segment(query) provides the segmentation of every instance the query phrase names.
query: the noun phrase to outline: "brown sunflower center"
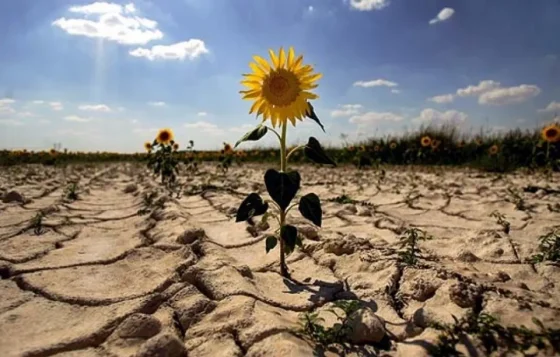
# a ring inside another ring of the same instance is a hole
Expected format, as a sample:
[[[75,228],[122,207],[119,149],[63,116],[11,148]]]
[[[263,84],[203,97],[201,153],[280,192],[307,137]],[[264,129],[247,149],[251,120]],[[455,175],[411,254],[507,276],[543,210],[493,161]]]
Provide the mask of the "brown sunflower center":
[[[279,69],[271,72],[265,79],[263,85],[263,97],[271,104],[277,106],[288,106],[296,100],[300,92],[300,84],[298,79],[295,74],[285,69]]]
[[[163,142],[165,142],[169,140],[170,138],[170,133],[166,131],[164,131],[159,134],[159,140]]]
[[[559,134],[558,129],[554,128],[548,128],[545,132],[545,136],[548,138],[554,138]]]

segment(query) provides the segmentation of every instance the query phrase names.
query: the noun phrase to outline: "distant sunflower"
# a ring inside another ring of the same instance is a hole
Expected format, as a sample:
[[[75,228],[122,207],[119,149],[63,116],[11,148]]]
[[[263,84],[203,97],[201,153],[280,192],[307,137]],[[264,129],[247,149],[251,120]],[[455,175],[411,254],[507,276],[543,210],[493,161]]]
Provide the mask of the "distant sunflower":
[[[397,145],[397,143],[395,142],[391,142],[389,146],[391,150],[392,150],[396,149]]]
[[[151,152],[152,148],[152,143],[150,142],[145,142],[144,145],[144,147],[147,152]]]
[[[441,142],[440,140],[434,139],[433,141],[432,139],[431,145],[432,149],[436,149],[440,146]]]
[[[49,153],[52,155],[56,155],[57,153],[56,149],[52,148],[53,149],[50,149]]]
[[[465,146],[465,141],[463,140],[461,141],[456,145],[458,146],[456,147],[461,148]]]
[[[547,126],[541,131],[541,135],[543,139],[544,140],[550,143],[553,143],[560,142],[560,127],[558,124],[554,123]]]
[[[423,136],[420,141],[422,146],[425,147],[427,147],[431,145],[432,143],[432,141],[430,137],[428,136]]]
[[[348,151],[352,152],[355,151],[355,147],[351,145],[351,146],[348,147]]]
[[[233,150],[230,144],[226,143],[224,143],[224,152],[227,154],[229,154],[233,152]]]
[[[244,75],[245,79],[240,83],[249,89],[240,92],[244,99],[255,101],[250,109],[249,114],[256,112],[257,116],[262,115],[264,121],[270,119],[274,128],[277,123],[281,125],[289,120],[295,127],[296,119],[303,120],[309,108],[308,100],[318,99],[317,95],[309,91],[317,87],[316,81],[321,78],[322,74],[313,72],[313,65],[303,65],[303,55],[296,57],[294,49],[290,47],[287,53],[281,47],[277,55],[273,50],[269,50],[271,63],[259,56],[253,56],[254,62],[249,63],[252,73]]]
[[[374,151],[377,152],[379,152],[381,148],[380,147],[379,145],[375,145],[374,147]]]
[[[495,144],[491,146],[488,150],[489,155],[493,156],[497,154],[499,150],[499,149],[498,145]]]
[[[174,135],[171,129],[166,128],[164,129],[160,129],[157,135],[156,139],[157,143],[165,145],[168,145],[174,139]]]
[[[364,145],[362,145],[359,147],[359,151],[361,152],[364,152],[366,149]]]

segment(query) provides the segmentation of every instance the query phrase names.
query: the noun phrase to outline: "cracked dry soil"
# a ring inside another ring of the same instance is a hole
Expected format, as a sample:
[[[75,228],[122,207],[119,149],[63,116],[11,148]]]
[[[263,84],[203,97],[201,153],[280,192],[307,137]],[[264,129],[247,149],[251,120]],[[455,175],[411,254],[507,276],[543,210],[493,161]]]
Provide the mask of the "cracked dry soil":
[[[142,206],[142,193],[157,190],[164,192],[144,168],[127,164],[72,167],[68,169],[21,167],[4,171],[0,178],[0,187],[5,192],[15,190],[28,199],[23,203],[0,203],[0,356],[95,356],[313,356],[313,344],[294,333],[300,312],[324,309],[338,299],[360,299],[383,321],[388,348],[382,349],[374,344],[354,346],[348,356],[428,356],[422,342],[432,343],[437,335],[427,324],[431,322],[450,323],[474,309],[496,315],[504,326],[522,324],[536,330],[530,318],[537,317],[548,327],[560,328],[560,267],[552,264],[529,265],[525,260],[537,252],[537,238],[560,221],[560,213],[550,207],[558,207],[560,196],[553,192],[522,193],[530,210],[519,211],[508,197],[507,187],[521,190],[525,185],[547,186],[544,178],[519,174],[500,176],[460,170],[389,170],[381,182],[377,172],[342,168],[335,169],[299,167],[304,183],[298,196],[314,191],[323,200],[323,227],[317,231],[296,212],[289,219],[309,238],[287,260],[293,280],[285,280],[279,275],[278,250],[265,254],[264,238],[277,227],[256,231],[244,223],[234,223],[233,213],[246,194],[255,191],[268,198],[262,180],[263,166],[234,167],[226,177],[211,179],[212,188],[176,198],[167,196],[164,208],[139,217],[136,213]],[[419,227],[435,238],[418,243],[423,255],[418,266],[401,268],[396,262],[399,234],[408,226]],[[79,180],[79,199],[70,203],[61,199],[66,178]],[[43,234],[35,235],[28,223],[40,211],[45,214]],[[189,185],[207,183],[212,167],[202,167],[208,172],[180,179]],[[507,235],[489,214],[498,209],[512,225]],[[328,200],[344,194],[363,204],[341,204]],[[478,299],[471,299],[468,292],[478,292]],[[339,355],[327,350],[326,356]]]

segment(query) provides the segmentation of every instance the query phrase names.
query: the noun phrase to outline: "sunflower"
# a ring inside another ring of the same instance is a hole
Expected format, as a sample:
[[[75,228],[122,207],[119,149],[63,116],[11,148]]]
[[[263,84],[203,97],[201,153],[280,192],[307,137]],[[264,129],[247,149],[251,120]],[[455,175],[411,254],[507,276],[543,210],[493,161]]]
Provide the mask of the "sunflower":
[[[433,141],[432,139],[431,145],[432,149],[436,149],[440,146],[441,142],[440,140],[434,139]]]
[[[541,131],[541,135],[543,139],[547,142],[552,143],[560,142],[560,127],[558,124],[554,123],[547,126]]]
[[[164,145],[168,145],[174,139],[174,135],[171,129],[166,128],[164,129],[160,129],[157,135],[156,139],[157,143]]]
[[[359,151],[361,152],[364,152],[366,149],[364,145],[362,145],[359,147]]]
[[[351,145],[351,146],[348,147],[348,151],[353,152],[355,149],[355,147]]]
[[[396,149],[397,145],[397,143],[395,142],[391,142],[389,146],[391,150],[392,150]]]
[[[233,150],[230,144],[226,143],[224,143],[224,149],[223,149],[226,154],[229,154],[233,152]]]
[[[465,141],[463,140],[461,141],[456,145],[458,146],[456,147],[461,148],[465,146]]]
[[[178,151],[179,147],[179,144],[175,142],[176,143],[173,143],[172,147],[173,151]]]
[[[144,147],[147,152],[151,152],[152,148],[152,143],[150,142],[145,142],[144,145]]]
[[[431,145],[432,143],[432,141],[430,137],[428,136],[423,136],[420,141],[422,146],[425,147],[427,147]]]
[[[318,99],[317,95],[308,91],[317,87],[316,81],[321,78],[322,74],[313,72],[313,65],[303,65],[303,55],[296,57],[294,49],[290,47],[287,53],[281,47],[277,55],[273,50],[269,50],[271,63],[259,56],[253,56],[254,62],[249,63],[252,73],[242,75],[246,78],[240,83],[249,89],[240,91],[244,99],[255,101],[248,112],[263,116],[263,122],[270,118],[273,128],[278,122],[281,126],[289,120],[295,127],[296,119],[303,120],[309,108],[308,100]]]
[[[52,155],[56,155],[57,153],[56,149],[52,148],[53,149],[50,149],[49,153]]]
[[[495,144],[491,146],[488,150],[489,155],[493,155],[492,156],[497,154],[499,150],[499,149],[498,145]]]
[[[381,151],[380,150],[380,146],[379,145],[375,145],[374,147],[374,151],[377,152]]]

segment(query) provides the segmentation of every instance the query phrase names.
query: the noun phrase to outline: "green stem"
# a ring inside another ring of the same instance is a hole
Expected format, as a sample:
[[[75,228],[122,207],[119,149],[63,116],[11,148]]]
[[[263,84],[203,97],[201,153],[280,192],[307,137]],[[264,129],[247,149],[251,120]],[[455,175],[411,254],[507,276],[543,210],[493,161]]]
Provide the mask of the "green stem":
[[[288,161],[290,156],[298,150],[304,148],[305,148],[306,145],[300,145],[294,148],[288,153],[286,157],[286,161]]]
[[[277,137],[280,143],[282,142],[282,139],[280,135],[277,131],[272,128],[268,126],[266,126],[267,129],[274,133]]]
[[[280,139],[280,155],[281,159],[280,168],[280,172],[285,172],[287,169],[286,140],[287,128],[287,121],[282,122],[282,133]],[[280,263],[281,275],[288,278],[288,274],[287,267],[285,261],[285,248],[284,243],[281,236],[280,239]],[[283,227],[285,225],[286,217],[286,211],[280,209],[280,227]]]

